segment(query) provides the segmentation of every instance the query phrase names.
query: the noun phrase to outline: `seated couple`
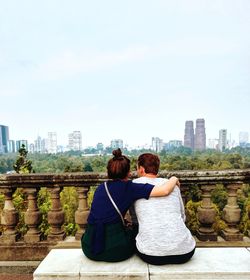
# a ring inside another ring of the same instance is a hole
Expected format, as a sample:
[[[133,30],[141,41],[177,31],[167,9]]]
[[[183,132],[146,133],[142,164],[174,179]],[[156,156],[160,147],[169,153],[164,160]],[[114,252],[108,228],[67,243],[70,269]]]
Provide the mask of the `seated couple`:
[[[93,260],[99,261],[116,262],[124,260],[130,257],[136,252],[141,259],[148,263],[157,265],[183,263],[189,260],[195,252],[195,241],[190,232],[185,225],[185,213],[179,187],[180,185],[178,178],[173,176],[169,180],[157,177],[160,161],[157,155],[146,153],[139,156],[137,166],[138,178],[132,181],[128,179],[130,174],[130,160],[122,154],[120,149],[113,151],[114,157],[109,160],[107,167],[109,181],[100,185],[95,192],[88,219],[86,231],[81,240],[82,250],[87,257]],[[132,217],[133,225],[132,229],[125,231],[122,220],[129,208]]]

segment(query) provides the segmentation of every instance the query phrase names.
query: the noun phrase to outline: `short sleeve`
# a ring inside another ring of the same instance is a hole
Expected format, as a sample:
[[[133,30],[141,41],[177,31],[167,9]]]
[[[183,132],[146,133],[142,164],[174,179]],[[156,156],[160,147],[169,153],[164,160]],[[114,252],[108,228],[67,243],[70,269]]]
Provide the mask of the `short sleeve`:
[[[148,199],[152,190],[154,187],[155,186],[147,183],[143,184],[139,183],[135,183],[131,182],[131,187],[133,194],[132,193],[133,199],[134,200],[135,200],[143,198]]]

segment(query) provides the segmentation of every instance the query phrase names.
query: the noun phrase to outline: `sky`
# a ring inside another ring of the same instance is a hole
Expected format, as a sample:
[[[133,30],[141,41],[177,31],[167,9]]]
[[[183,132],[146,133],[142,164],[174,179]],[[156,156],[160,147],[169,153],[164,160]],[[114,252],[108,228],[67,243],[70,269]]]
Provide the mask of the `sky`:
[[[45,139],[50,131],[57,132],[58,144],[67,145],[68,134],[75,130],[81,130],[84,147],[94,146],[99,142],[109,145],[111,139],[123,139],[124,143],[133,146],[150,143],[152,137],[159,137],[166,142],[173,139],[183,140],[185,121],[205,118],[207,139],[218,138],[220,129],[226,129],[237,142],[240,131],[250,131],[250,0],[140,0],[114,1],[54,0],[0,0],[0,124],[9,126],[10,140],[26,139],[31,143],[39,136]]]

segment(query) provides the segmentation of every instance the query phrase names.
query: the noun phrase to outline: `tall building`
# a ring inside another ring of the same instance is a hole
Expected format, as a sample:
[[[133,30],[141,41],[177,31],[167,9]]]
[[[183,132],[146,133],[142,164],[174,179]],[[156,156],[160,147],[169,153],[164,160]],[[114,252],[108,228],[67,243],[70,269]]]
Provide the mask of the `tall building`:
[[[82,149],[82,136],[80,131],[74,131],[68,135],[68,144],[69,150],[77,151],[81,151]]]
[[[42,153],[42,139],[39,135],[35,141],[34,148],[34,152],[38,153]]]
[[[48,132],[48,153],[54,154],[57,153],[57,136],[56,132]]]
[[[206,149],[206,141],[205,124],[205,120],[203,119],[197,119],[196,122],[195,134],[194,147],[195,150],[202,151]]]
[[[28,141],[26,140],[17,140],[16,143],[16,149],[17,153],[22,146],[23,145],[24,145],[26,150],[28,150]]]
[[[184,142],[184,146],[192,149],[193,151],[194,149],[194,132],[193,121],[186,121],[185,123],[185,127]]]
[[[13,140],[9,140],[8,143],[8,152],[11,153],[15,153],[16,149],[15,148],[15,141]]]
[[[41,153],[48,153],[48,139],[42,139],[41,144]]]
[[[248,132],[240,132],[239,135],[239,145],[244,147],[245,146],[249,143],[249,136]]]
[[[155,152],[159,152],[163,150],[163,140],[158,137],[152,137],[152,148]]]
[[[0,125],[0,154],[2,153],[6,153],[8,152],[8,148],[9,134],[9,130],[8,126]]]
[[[119,139],[113,139],[115,140],[111,140],[111,145],[110,145],[112,149],[119,149],[117,148],[123,149],[123,140]]]
[[[218,147],[220,151],[224,151],[227,147],[227,131],[226,129],[222,129],[220,130],[219,131],[219,142]]]

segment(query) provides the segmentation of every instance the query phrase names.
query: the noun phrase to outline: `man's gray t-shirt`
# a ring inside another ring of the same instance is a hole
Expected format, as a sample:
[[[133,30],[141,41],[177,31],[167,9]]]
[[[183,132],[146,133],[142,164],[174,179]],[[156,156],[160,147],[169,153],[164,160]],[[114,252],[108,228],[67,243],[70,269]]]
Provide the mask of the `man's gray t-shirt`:
[[[146,255],[156,256],[179,255],[189,253],[195,248],[195,241],[185,223],[185,213],[182,199],[180,191],[178,187],[175,187],[173,191],[168,196],[162,197],[152,197],[147,200],[145,199],[140,199],[135,202],[134,205],[135,212],[139,223],[139,231],[136,237],[136,244],[138,251]],[[146,183],[158,185],[163,183],[168,179],[160,178],[155,178],[141,177],[133,180],[133,182],[138,183]]]

